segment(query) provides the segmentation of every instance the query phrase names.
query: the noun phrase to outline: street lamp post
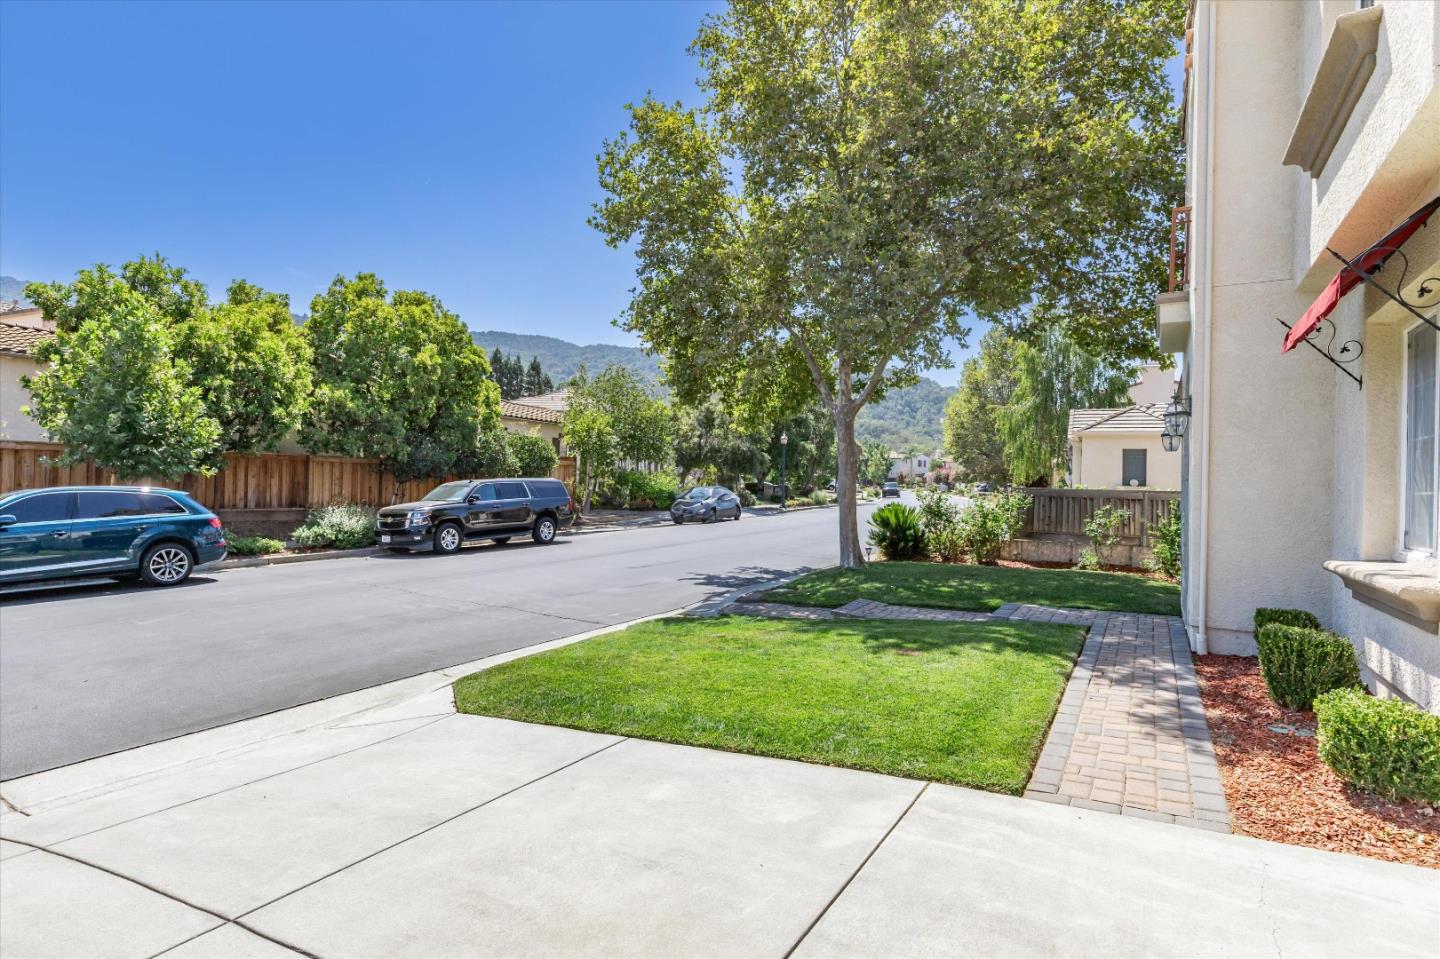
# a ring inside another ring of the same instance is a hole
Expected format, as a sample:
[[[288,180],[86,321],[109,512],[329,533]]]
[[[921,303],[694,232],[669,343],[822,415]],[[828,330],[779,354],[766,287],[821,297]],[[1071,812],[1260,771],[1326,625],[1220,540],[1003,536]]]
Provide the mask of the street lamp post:
[[[782,496],[781,511],[785,510],[788,506],[787,452],[788,446],[788,434],[783,431],[780,440],[782,449],[782,473],[781,492]]]

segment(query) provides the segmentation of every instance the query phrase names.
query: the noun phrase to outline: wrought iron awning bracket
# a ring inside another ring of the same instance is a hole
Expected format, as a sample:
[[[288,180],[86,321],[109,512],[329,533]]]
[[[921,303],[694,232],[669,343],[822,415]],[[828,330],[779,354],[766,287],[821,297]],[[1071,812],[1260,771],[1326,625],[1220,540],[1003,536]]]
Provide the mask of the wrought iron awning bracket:
[[[1327,251],[1370,286],[1420,320],[1440,332],[1440,323],[1435,312],[1428,316],[1421,311],[1430,307],[1422,299],[1429,297],[1432,291],[1440,292],[1440,277],[1425,277],[1417,291],[1423,303],[1416,304],[1409,301],[1399,292],[1393,292],[1382,285],[1375,279],[1374,274],[1385,271],[1385,263],[1370,273],[1366,273],[1354,267],[1351,261],[1342,256],[1332,248],[1327,247]],[[1398,247],[1391,249],[1391,256],[1400,258],[1403,265],[1400,281],[1397,285],[1397,291],[1403,291],[1406,274],[1409,270],[1408,256]],[[1363,256],[1381,247],[1376,247],[1366,251]]]
[[[1339,352],[1342,356],[1354,351],[1355,355],[1347,359],[1341,359],[1331,353],[1338,331],[1334,323],[1326,317],[1303,341],[1356,383],[1358,388],[1364,389],[1362,375],[1357,374],[1345,366],[1356,361],[1363,355],[1363,345],[1353,339],[1342,342]],[[1329,327],[1330,337],[1325,346],[1321,347],[1315,341],[1326,329],[1327,323]],[[1293,326],[1276,316],[1277,321],[1288,330]]]

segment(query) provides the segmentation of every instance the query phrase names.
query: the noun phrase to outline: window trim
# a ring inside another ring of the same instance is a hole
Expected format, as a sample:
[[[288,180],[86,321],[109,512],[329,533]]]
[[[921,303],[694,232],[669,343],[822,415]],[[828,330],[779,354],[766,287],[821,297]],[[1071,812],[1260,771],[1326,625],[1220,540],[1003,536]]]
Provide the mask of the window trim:
[[[1396,467],[1399,510],[1396,520],[1395,557],[1398,561],[1408,563],[1434,563],[1440,545],[1440,529],[1432,531],[1432,549],[1413,549],[1406,546],[1407,499],[1409,478],[1407,467],[1408,463],[1409,381],[1411,366],[1409,339],[1412,333],[1424,324],[1417,320],[1401,328],[1401,366],[1399,386],[1400,401],[1398,423],[1399,440]],[[1436,489],[1435,516],[1440,527],[1440,333],[1438,332],[1435,353],[1437,398],[1435,408],[1434,440],[1432,444],[1432,468]]]

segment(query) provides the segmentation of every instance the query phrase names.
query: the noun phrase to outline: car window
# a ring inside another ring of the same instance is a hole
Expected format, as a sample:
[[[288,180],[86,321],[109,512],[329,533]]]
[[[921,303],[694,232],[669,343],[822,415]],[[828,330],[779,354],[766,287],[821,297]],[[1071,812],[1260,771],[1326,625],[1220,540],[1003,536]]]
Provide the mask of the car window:
[[[448,502],[461,500],[466,497],[471,484],[464,481],[457,481],[443,484],[433,489],[422,497],[420,501],[429,502]]]
[[[183,514],[188,512],[185,507],[171,497],[157,493],[141,493],[139,498],[146,512],[152,514]]]
[[[503,482],[497,484],[499,497],[502,499],[520,499],[527,498],[528,494],[525,485],[519,482]]]
[[[715,495],[719,497],[730,497],[734,495],[728,489],[721,487],[714,488]]]
[[[559,497],[563,498],[569,496],[561,483],[557,481],[544,481],[529,484],[533,496]]]
[[[710,494],[708,488],[702,487],[698,487],[689,491],[684,498],[692,500],[705,500]]]
[[[7,513],[15,516],[18,523],[45,522],[54,522],[69,519],[71,493],[64,493],[45,493],[29,496],[1,509],[0,513]]]
[[[82,491],[77,494],[77,501],[76,519],[109,518],[146,515],[152,512],[143,502],[140,494],[121,491]]]
[[[494,502],[497,498],[496,489],[494,484],[486,483],[480,485],[475,494],[476,498],[481,502]]]

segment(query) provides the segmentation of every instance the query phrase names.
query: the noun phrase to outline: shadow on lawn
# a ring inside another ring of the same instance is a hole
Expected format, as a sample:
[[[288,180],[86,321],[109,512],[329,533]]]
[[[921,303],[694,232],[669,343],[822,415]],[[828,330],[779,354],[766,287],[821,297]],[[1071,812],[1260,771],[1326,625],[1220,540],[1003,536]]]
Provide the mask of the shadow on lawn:
[[[690,582],[714,589],[716,594],[751,587],[757,587],[782,578],[814,572],[813,567],[802,567],[798,569],[782,569],[757,566],[747,566],[721,573],[701,573],[682,578],[686,582]]]

